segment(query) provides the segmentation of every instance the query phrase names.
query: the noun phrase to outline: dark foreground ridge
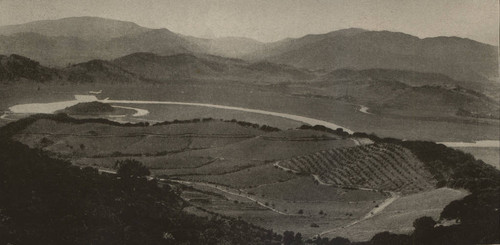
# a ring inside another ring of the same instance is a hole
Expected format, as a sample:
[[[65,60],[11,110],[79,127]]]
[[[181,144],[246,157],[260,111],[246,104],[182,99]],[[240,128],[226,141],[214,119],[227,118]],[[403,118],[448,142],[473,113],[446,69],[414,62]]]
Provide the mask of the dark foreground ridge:
[[[181,210],[186,204],[169,185],[160,186],[156,181],[149,181],[144,178],[118,178],[113,175],[99,174],[97,169],[89,168],[81,169],[65,161],[50,158],[40,151],[32,149],[2,136],[0,140],[0,237],[0,244],[218,244],[222,242],[229,244],[279,244],[281,238],[271,231],[256,227],[243,221],[215,215],[205,218],[188,214]]]

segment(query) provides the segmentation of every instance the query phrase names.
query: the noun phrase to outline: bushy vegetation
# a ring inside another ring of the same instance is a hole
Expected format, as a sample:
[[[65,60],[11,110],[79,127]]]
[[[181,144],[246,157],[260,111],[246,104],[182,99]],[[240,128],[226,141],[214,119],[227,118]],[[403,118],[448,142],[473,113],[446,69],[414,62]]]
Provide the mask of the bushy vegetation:
[[[315,126],[307,125],[303,125],[298,129],[309,129],[328,133],[335,134],[342,137],[349,137],[350,135],[349,133],[344,131],[342,128],[338,128],[335,130],[329,128],[321,125],[313,125]]]
[[[233,120],[225,120],[225,122],[237,123],[238,125],[246,127],[250,127],[262,130],[268,132],[275,132],[280,131],[280,129],[270,126],[266,125],[262,125],[262,126],[258,124],[242,121],[239,121],[235,119],[231,119]]]
[[[253,123],[243,121],[239,121],[235,119],[229,120],[224,120],[220,119],[220,121],[232,123],[235,123],[241,126],[245,127],[249,127],[262,130],[263,131],[268,132],[272,132],[281,131],[279,130],[281,129],[266,125],[261,125]],[[179,120],[167,121],[155,124],[154,126],[167,125],[174,124],[191,123],[206,122],[210,122],[215,121],[218,119],[208,118],[195,118],[197,119],[185,120]]]
[[[0,244],[214,244],[274,244],[279,237],[271,232],[248,224],[240,220],[214,216],[209,219],[186,214],[182,210],[185,204],[167,184],[161,187],[154,181],[149,181],[144,178],[118,178],[114,175],[99,174],[96,169],[88,168],[81,169],[71,165],[67,162],[50,158],[43,153],[16,142],[1,137],[0,145]]]
[[[150,171],[140,162],[136,160],[132,159],[127,159],[125,160],[120,160],[115,162],[115,168],[118,169],[117,174],[119,176],[122,178],[133,178],[144,177],[150,175]]]
[[[98,102],[99,101],[93,101],[91,102],[87,102],[79,103],[73,106],[67,108],[63,110],[65,113],[74,114],[94,114],[109,113],[114,111],[115,110],[110,104]]]

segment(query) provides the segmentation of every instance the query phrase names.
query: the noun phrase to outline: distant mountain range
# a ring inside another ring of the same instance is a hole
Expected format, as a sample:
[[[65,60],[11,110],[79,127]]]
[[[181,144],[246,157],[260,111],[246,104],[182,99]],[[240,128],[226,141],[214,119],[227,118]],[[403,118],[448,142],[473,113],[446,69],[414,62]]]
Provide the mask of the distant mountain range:
[[[25,24],[0,27],[0,54],[18,54],[38,60],[44,65],[61,66],[89,61],[94,59],[111,60],[131,54],[141,52],[151,53],[162,56],[176,54],[206,54],[257,62],[262,61],[289,65],[304,69],[331,71],[344,68],[353,69],[370,69],[375,68],[409,70],[422,72],[441,73],[457,80],[475,81],[498,80],[498,47],[481,43],[468,39],[453,37],[420,38],[402,33],[383,31],[371,31],[360,29],[346,29],[318,35],[309,35],[295,39],[291,38],[272,43],[263,43],[252,39],[235,37],[208,39],[186,36],[172,32],[167,29],[150,29],[128,22],[91,17],[75,17],[63,19],[33,22]]]

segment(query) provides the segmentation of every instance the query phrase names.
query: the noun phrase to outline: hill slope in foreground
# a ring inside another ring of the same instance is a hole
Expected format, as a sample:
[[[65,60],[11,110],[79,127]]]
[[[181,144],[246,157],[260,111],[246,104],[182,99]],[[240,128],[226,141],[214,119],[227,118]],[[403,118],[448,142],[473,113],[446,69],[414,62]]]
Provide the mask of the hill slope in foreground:
[[[498,221],[493,221],[490,215],[498,215],[498,202],[488,198],[500,185],[500,172],[469,155],[433,143],[384,139],[358,133],[352,135],[319,127],[304,127],[300,129],[283,131],[242,122],[213,120],[209,119],[160,124],[153,126],[122,124],[97,119],[79,120],[60,115],[52,116],[35,116],[10,124],[3,128],[2,136],[11,138],[33,148],[40,149],[55,157],[67,160],[80,167],[90,166],[113,173],[116,160],[134,159],[144,163],[155,176],[182,190],[181,197],[192,206],[184,209],[199,215],[219,214],[244,220],[280,233],[289,230],[300,232],[305,238],[320,234],[324,237],[346,236],[354,241],[367,240],[382,231],[409,233],[414,229],[414,219],[423,216],[429,216],[443,224],[448,220],[458,220],[463,223],[443,227],[435,232],[453,233],[472,222],[477,226],[467,235],[467,239],[487,239],[494,242]],[[463,218],[464,213],[456,213],[464,201],[455,201],[453,207],[447,204],[464,197],[468,191],[476,196],[469,205],[478,205],[477,215],[487,214],[489,218],[479,221],[475,218]],[[424,205],[415,208],[415,203],[420,203],[423,197],[428,202]],[[443,215],[443,208],[448,212]]]

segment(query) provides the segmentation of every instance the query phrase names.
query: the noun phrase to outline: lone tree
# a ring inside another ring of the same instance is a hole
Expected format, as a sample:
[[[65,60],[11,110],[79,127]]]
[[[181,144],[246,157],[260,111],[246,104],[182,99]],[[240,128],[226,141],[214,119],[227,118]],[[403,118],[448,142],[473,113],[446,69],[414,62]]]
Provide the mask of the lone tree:
[[[118,169],[117,173],[119,177],[126,178],[135,178],[144,177],[150,175],[150,172],[147,167],[146,167],[140,162],[134,159],[125,159],[127,160],[120,161],[120,160],[115,162],[115,168]]]

